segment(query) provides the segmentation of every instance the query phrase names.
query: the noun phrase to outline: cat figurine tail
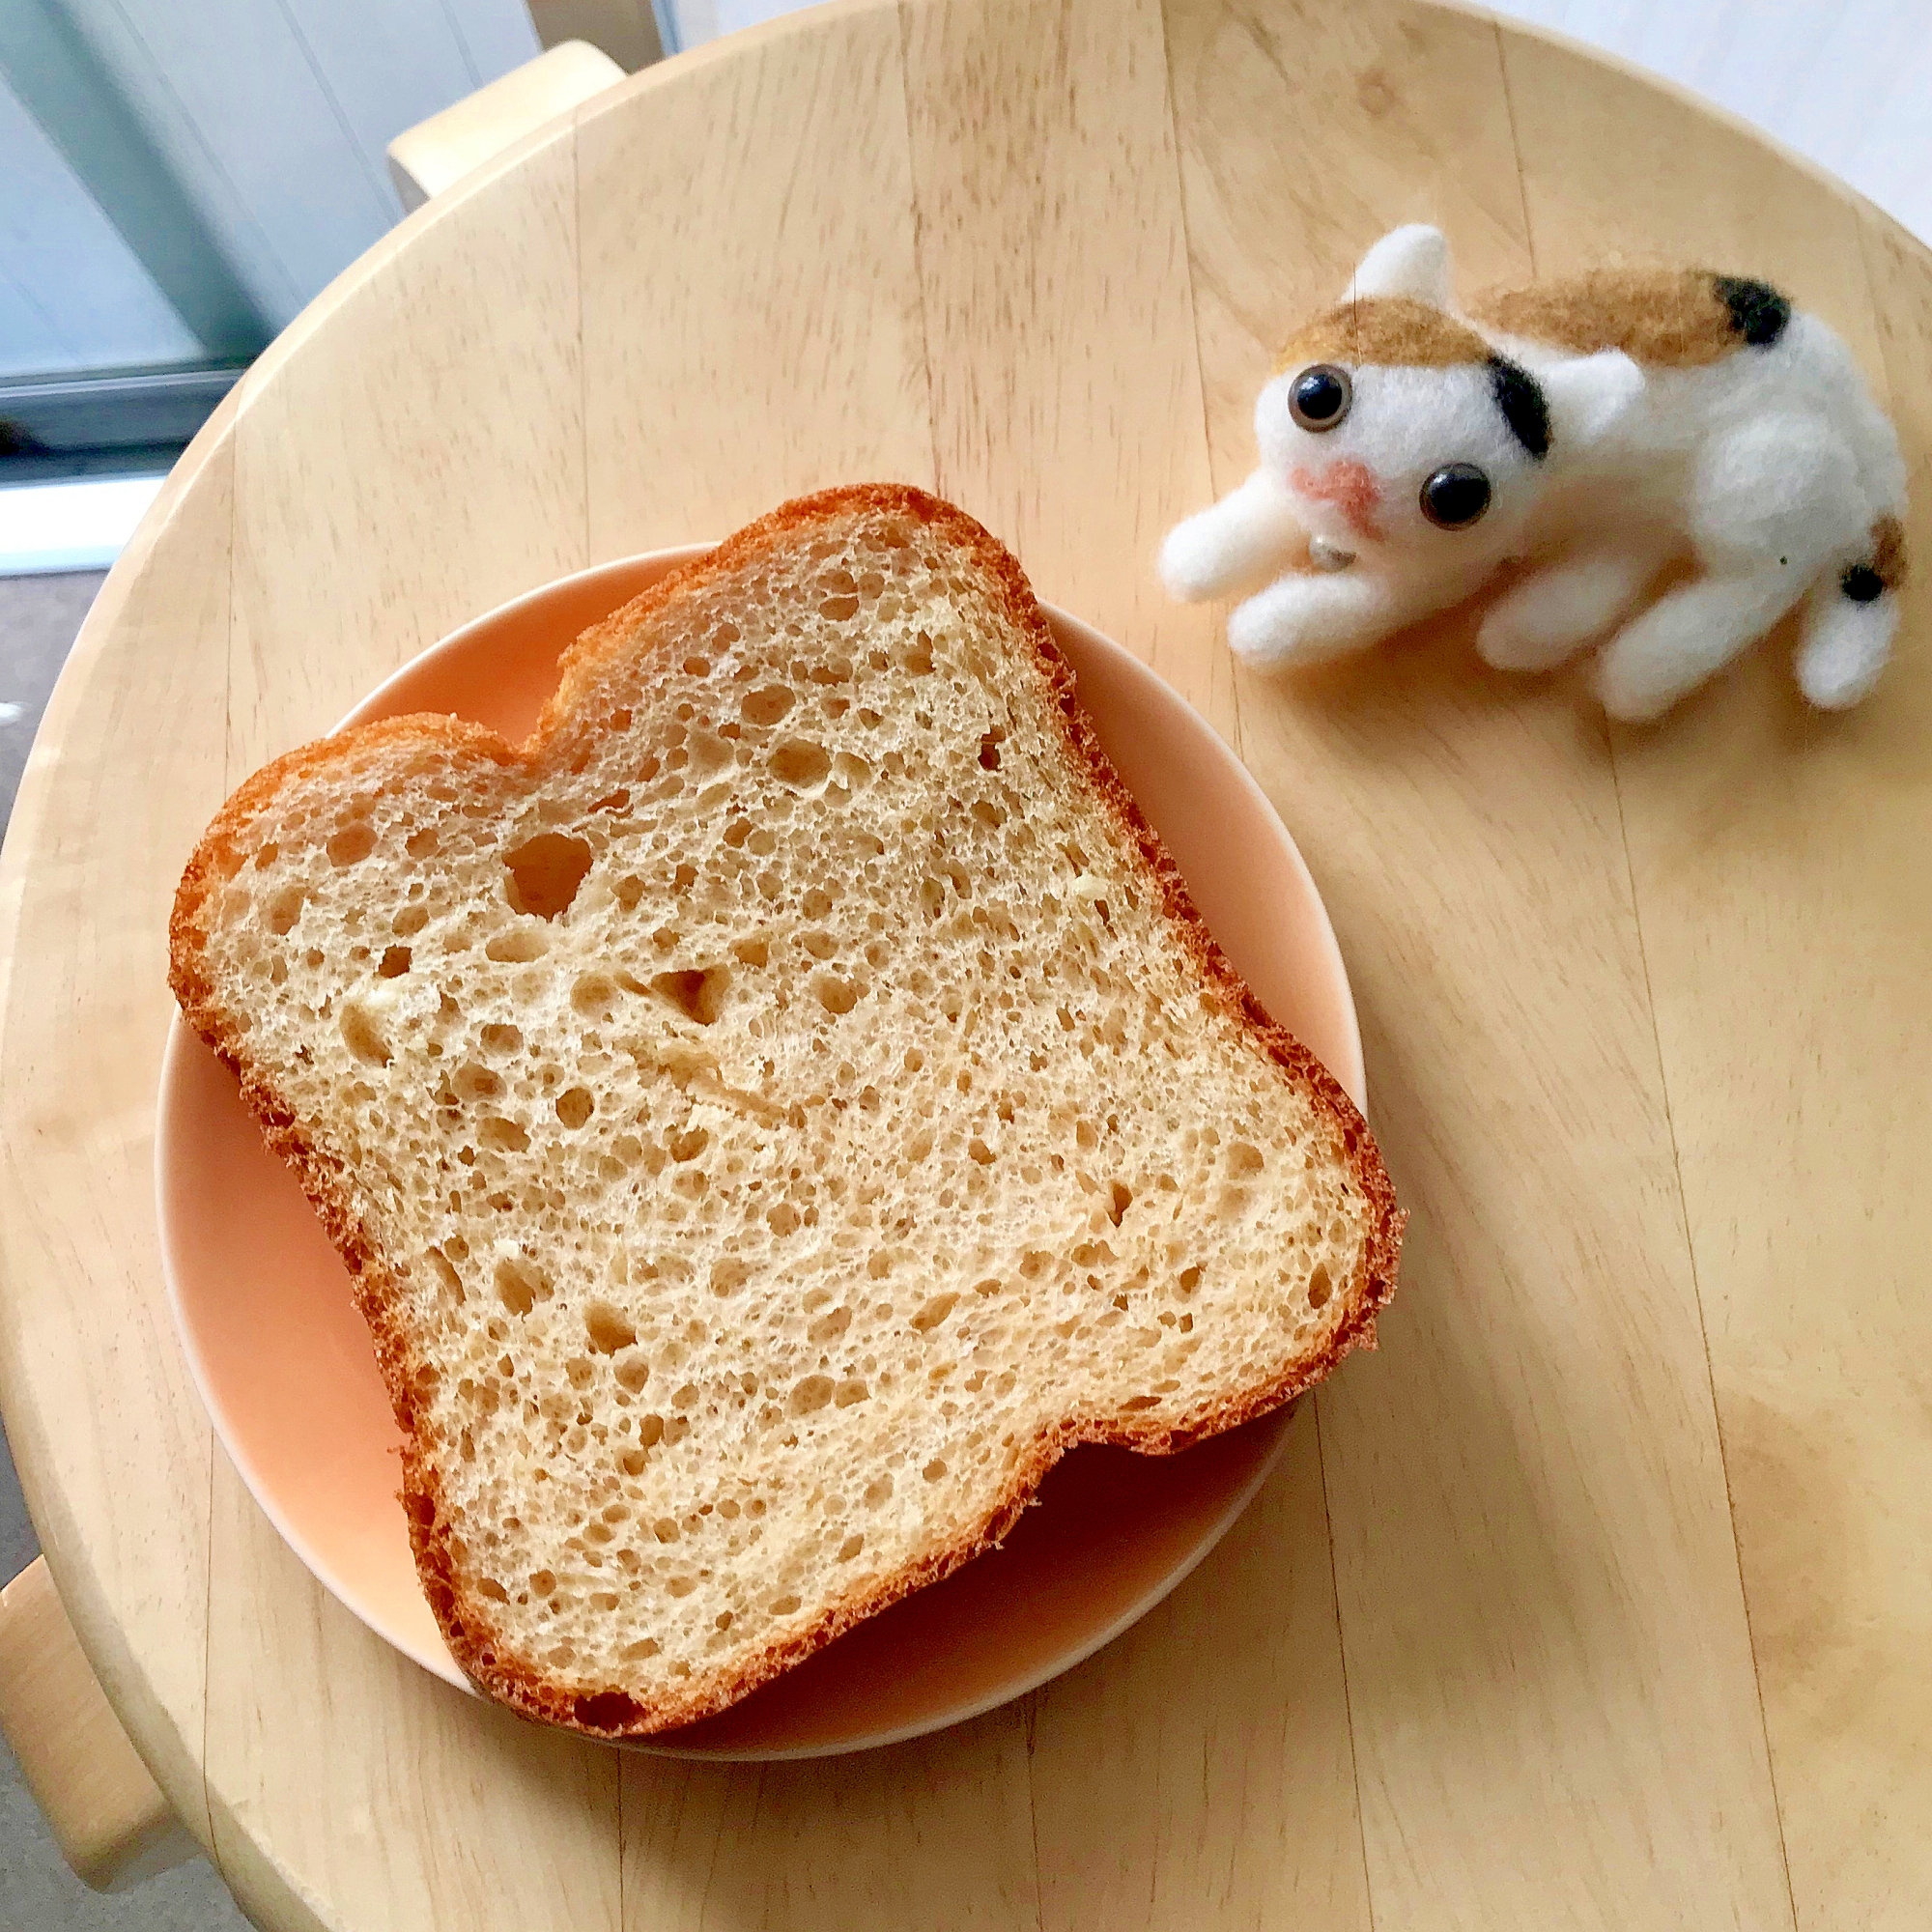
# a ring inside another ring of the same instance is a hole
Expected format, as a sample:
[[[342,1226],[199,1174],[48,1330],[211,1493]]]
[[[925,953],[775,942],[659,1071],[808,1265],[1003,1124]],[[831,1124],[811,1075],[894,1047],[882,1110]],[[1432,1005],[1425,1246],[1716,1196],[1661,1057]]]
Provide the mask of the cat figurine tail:
[[[1839,337],[1764,282],[1690,269],[1619,269],[1484,295],[1453,307],[1448,246],[1437,229],[1414,224],[1386,235],[1361,261],[1340,303],[1310,320],[1286,343],[1256,406],[1257,469],[1236,491],[1170,532],[1159,561],[1170,593],[1190,600],[1251,591],[1228,618],[1236,654],[1258,666],[1304,664],[1350,652],[1475,593],[1506,560],[1531,565],[1486,611],[1477,648],[1499,668],[1546,671],[1603,639],[1596,685],[1606,710],[1628,720],[1658,716],[1795,609],[1799,614],[1798,682],[1812,703],[1833,710],[1859,701],[1879,678],[1896,630],[1904,562],[1905,472],[1896,439]],[[1697,575],[1645,603],[1666,566],[1688,555]]]

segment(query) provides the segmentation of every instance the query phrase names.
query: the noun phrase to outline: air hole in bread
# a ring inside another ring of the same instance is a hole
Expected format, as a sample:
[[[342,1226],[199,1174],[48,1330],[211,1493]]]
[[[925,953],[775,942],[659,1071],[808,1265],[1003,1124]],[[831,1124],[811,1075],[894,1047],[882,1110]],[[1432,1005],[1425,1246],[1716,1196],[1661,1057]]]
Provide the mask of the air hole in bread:
[[[495,1268],[495,1284],[499,1300],[506,1309],[518,1316],[527,1315],[539,1299],[549,1300],[552,1291],[544,1272],[524,1257],[500,1257]]]
[[[1318,1310],[1325,1306],[1332,1293],[1332,1283],[1326,1264],[1318,1263],[1310,1274],[1307,1293],[1310,1306]]]
[[[924,1334],[943,1323],[958,1303],[959,1295],[952,1292],[943,1292],[930,1297],[912,1319],[912,1325],[915,1330]]]
[[[585,1311],[584,1321],[587,1337],[593,1351],[609,1355],[634,1346],[637,1340],[636,1327],[616,1308],[606,1302],[592,1302]]]
[[[761,688],[747,695],[741,703],[740,714],[745,722],[758,727],[768,727],[781,722],[793,707],[795,700],[794,693],[784,685],[773,684]]]
[[[340,1009],[338,1022],[341,1036],[353,1058],[362,1065],[384,1066],[390,1063],[391,1052],[381,1023],[367,1006],[354,999],[345,1000]]]
[[[374,851],[377,841],[376,829],[365,820],[356,820],[337,832],[327,840],[326,851],[332,865],[339,868],[358,864]]]
[[[707,778],[723,770],[734,762],[735,753],[732,743],[720,735],[697,727],[691,732],[688,742],[690,766],[696,778]]]
[[[600,1020],[608,1018],[616,1006],[618,987],[610,977],[602,973],[591,973],[581,976],[572,985],[571,1004],[574,1010],[587,1019]]]
[[[839,1307],[814,1320],[808,1329],[808,1339],[815,1345],[822,1345],[836,1340],[844,1334],[851,1324],[852,1313],[850,1307]]]
[[[643,1708],[627,1693],[620,1690],[609,1690],[575,1698],[573,1713],[578,1724],[594,1731],[620,1731],[635,1723],[644,1715]]]
[[[835,1387],[834,1379],[824,1375],[811,1375],[803,1378],[792,1387],[787,1403],[787,1412],[793,1416],[812,1413],[826,1406],[833,1398]]]
[[[474,1062],[465,1062],[457,1067],[451,1077],[452,1092],[462,1100],[474,1101],[496,1098],[502,1091],[502,1082],[494,1070]]]
[[[432,1247],[426,1251],[425,1262],[446,1299],[454,1306],[460,1306],[466,1298],[460,1275],[446,1256],[437,1248]]]
[[[407,975],[411,969],[412,958],[412,951],[408,946],[394,945],[385,949],[378,969],[381,978],[393,979]]]
[[[872,781],[873,771],[869,761],[855,753],[840,751],[833,759],[831,774],[835,788],[841,788],[848,797],[862,789]]]
[[[798,790],[808,790],[823,782],[832,770],[832,755],[819,742],[792,737],[782,741],[773,749],[770,758],[770,767],[774,775],[781,783]]]
[[[517,911],[554,922],[572,904],[593,861],[592,849],[585,839],[554,832],[539,834],[504,854],[511,906]]]
[[[279,889],[269,901],[267,919],[270,929],[277,937],[285,937],[298,922],[306,896],[300,887],[290,886]],[[321,964],[319,956],[314,963]]]
[[[820,973],[813,976],[811,982],[811,991],[827,1011],[839,1016],[852,1012],[859,999],[859,989],[851,981],[831,973]]]
[[[522,925],[495,934],[486,944],[485,952],[489,959],[501,963],[529,963],[544,956],[548,949],[548,939],[541,926]]]
[[[730,970],[721,965],[702,969],[691,969],[655,975],[649,982],[651,991],[673,1006],[688,1018],[700,1025],[710,1026],[720,1018],[731,981]]]
[[[574,1087],[564,1092],[554,1102],[554,1110],[559,1120],[565,1127],[574,1130],[582,1128],[595,1112],[595,1100],[590,1091],[583,1087]]]

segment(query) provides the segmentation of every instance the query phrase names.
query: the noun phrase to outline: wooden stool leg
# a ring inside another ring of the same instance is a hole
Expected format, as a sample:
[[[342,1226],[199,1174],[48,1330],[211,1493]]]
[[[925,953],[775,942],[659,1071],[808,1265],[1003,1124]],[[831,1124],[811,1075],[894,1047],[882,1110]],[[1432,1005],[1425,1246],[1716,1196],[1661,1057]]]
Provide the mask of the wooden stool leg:
[[[43,1559],[37,1559],[0,1593],[0,1727],[70,1865],[83,1882],[98,1891],[122,1890],[198,1855],[200,1847],[174,1815],[123,1729],[86,1660]]]
[[[623,79],[625,71],[604,52],[581,41],[565,41],[436,115],[397,135],[386,148],[392,181],[407,213],[538,128]]]

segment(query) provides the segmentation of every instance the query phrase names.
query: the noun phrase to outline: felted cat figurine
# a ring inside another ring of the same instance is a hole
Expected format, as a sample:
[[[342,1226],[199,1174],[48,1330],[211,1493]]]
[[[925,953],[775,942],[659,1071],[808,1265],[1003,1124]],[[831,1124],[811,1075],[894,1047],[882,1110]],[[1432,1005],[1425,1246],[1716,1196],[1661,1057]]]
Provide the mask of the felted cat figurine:
[[[1450,309],[1448,246],[1435,228],[1408,225],[1388,235],[1363,259],[1343,300],[1290,338],[1256,407],[1260,467],[1239,488],[1172,531],[1159,556],[1162,578],[1175,597],[1201,600],[1274,579],[1231,612],[1227,636],[1237,656],[1260,667],[1309,663],[1350,652],[1472,593],[1509,558],[1534,564],[1482,617],[1477,649],[1493,667],[1548,670],[1613,629],[1597,668],[1597,691],[1614,717],[1657,716],[1802,604],[1796,671],[1804,696],[1823,708],[1851,706],[1876,682],[1897,626],[1906,473],[1892,427],[1869,396],[1841,339],[1766,284],[1689,270],[1612,270],[1477,298],[1460,314]],[[1665,563],[1689,551],[1699,574],[1631,615]]]

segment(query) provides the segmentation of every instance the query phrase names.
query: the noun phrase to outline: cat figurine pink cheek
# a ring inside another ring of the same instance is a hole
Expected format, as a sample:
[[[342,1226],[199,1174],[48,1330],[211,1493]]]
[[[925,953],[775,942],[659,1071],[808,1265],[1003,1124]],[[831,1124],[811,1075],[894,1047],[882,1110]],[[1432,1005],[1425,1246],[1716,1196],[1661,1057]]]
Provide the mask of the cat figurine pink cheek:
[[[1340,304],[1315,317],[1287,342],[1255,408],[1258,467],[1242,485],[1169,533],[1160,571],[1172,595],[1192,600],[1250,591],[1227,621],[1231,648],[1256,666],[1305,664],[1357,650],[1478,590],[1506,559],[1532,565],[1484,614],[1477,648],[1499,668],[1545,671],[1602,639],[1596,689],[1615,717],[1656,717],[1794,610],[1801,611],[1796,674],[1807,698],[1826,709],[1852,705],[1877,681],[1897,625],[1906,482],[1896,439],[1837,335],[1764,283],[1693,270],[1617,270],[1478,297],[1461,310],[1451,307],[1448,247],[1436,229],[1398,228],[1365,256]],[[1689,553],[1699,574],[1648,604],[1644,597],[1668,562]]]

